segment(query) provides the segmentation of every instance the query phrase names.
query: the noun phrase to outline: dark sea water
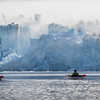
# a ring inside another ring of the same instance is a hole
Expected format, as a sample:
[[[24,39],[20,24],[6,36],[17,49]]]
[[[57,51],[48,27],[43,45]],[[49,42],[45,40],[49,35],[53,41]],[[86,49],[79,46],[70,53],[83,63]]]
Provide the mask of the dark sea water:
[[[64,79],[68,80],[71,79],[67,76],[69,75],[73,72],[1,72],[0,74],[4,76],[4,79],[57,79],[66,80]],[[84,78],[81,79],[86,80],[100,80],[100,72],[79,72],[80,74],[84,74],[88,75]]]
[[[73,72],[1,72],[0,74],[4,75],[5,78],[1,81],[0,82],[0,100],[100,100],[100,72],[80,72],[80,74],[85,74],[88,76],[83,79],[76,79],[78,80],[69,79],[68,77],[64,77],[66,76],[72,73]]]

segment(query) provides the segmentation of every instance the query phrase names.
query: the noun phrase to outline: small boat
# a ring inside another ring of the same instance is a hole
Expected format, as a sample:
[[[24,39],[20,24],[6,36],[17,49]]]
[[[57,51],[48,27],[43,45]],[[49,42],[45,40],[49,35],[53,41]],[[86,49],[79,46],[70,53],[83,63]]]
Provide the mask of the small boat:
[[[71,79],[82,79],[86,77],[86,75],[84,74],[82,75],[75,76],[69,75],[67,75],[66,78]]]
[[[0,79],[1,81],[4,77],[5,76],[0,75]]]

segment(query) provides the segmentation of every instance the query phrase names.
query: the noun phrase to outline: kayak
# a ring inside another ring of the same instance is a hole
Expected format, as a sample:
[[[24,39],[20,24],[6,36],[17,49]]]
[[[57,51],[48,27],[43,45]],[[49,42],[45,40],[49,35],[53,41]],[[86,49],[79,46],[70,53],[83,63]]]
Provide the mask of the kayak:
[[[67,76],[71,77],[86,77],[86,75],[84,74],[82,75],[75,76],[69,75]]]
[[[5,76],[0,75],[0,79],[1,81],[4,77]]]
[[[67,75],[67,78],[72,79],[82,79],[86,77],[86,75],[84,74],[82,75],[75,76],[69,75]]]

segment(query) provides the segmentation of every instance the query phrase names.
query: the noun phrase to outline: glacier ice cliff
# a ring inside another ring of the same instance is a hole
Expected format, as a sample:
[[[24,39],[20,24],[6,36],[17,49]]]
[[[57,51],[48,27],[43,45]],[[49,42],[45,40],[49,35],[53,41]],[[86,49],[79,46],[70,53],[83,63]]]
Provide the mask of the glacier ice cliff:
[[[34,23],[31,25],[23,24],[25,25],[16,24],[12,23],[7,25],[1,25],[0,28],[0,69],[1,71],[6,70],[16,70],[20,71],[25,70],[32,70],[39,71],[37,70],[44,71],[42,70],[51,71],[60,71],[71,70],[74,68],[76,68],[80,70],[100,70],[100,25],[99,21],[93,22],[86,22],[80,21],[80,22],[70,27],[59,24],[52,23],[44,26],[41,26],[39,22],[38,23]],[[34,37],[35,34],[39,34],[39,36],[38,37]]]

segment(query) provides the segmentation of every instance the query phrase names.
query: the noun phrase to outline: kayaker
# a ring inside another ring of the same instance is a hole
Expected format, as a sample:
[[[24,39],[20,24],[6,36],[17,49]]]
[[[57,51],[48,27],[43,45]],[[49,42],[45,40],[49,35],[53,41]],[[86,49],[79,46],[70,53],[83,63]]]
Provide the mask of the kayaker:
[[[75,75],[75,77],[79,76],[79,74],[76,69],[75,69],[73,73],[72,72],[72,77],[74,77]]]

